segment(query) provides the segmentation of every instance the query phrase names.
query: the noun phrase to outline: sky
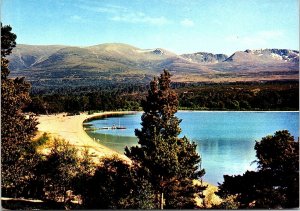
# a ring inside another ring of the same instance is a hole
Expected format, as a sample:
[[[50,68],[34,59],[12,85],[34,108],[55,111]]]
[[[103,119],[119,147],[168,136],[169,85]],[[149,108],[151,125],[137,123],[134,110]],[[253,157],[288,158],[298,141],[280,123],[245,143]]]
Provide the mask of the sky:
[[[4,25],[11,25],[17,37],[17,43],[23,44],[50,45],[56,44],[78,46],[88,46],[106,43],[126,43],[142,49],[164,48],[178,54],[199,52],[224,53],[229,55],[237,51],[243,51],[247,49],[282,48],[299,50],[299,0],[1,0],[1,20]]]

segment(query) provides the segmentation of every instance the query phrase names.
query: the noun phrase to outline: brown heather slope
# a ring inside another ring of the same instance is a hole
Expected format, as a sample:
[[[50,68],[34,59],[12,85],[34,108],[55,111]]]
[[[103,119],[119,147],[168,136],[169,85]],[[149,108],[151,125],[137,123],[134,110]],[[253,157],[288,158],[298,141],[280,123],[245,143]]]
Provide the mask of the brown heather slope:
[[[138,81],[142,83],[148,83],[152,78],[160,73],[162,69],[167,68],[174,76],[172,81],[185,82],[221,82],[254,81],[289,80],[298,80],[299,72],[299,52],[294,50],[280,49],[272,49],[239,51],[228,57],[222,54],[200,53],[178,55],[167,50],[159,48],[153,49],[142,49],[122,43],[110,43],[86,47],[17,45],[12,54],[8,59],[10,60],[11,76],[16,77],[25,76],[34,86],[38,84],[41,86],[65,86],[69,85],[76,86],[96,85],[100,82],[123,83],[135,83]]]

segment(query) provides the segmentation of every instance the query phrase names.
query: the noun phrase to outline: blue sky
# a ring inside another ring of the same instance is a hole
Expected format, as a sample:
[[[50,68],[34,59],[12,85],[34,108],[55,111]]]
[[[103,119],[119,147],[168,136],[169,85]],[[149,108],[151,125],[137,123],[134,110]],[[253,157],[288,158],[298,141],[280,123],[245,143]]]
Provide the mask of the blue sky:
[[[299,4],[297,0],[166,0],[2,0],[2,24],[10,24],[17,35],[17,43],[46,45],[51,44],[57,44],[81,46],[87,46],[113,42],[130,44],[140,48],[164,48],[179,54],[196,52],[201,51],[231,54],[239,50],[267,48],[278,48],[299,49]]]

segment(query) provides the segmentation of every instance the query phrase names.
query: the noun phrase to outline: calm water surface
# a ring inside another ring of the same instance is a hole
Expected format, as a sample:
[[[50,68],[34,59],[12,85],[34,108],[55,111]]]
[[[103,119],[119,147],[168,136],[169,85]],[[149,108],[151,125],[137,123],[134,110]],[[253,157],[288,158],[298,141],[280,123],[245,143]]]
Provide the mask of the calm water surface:
[[[209,112],[183,111],[176,114],[182,121],[180,125],[182,129],[180,136],[186,136],[192,141],[196,142],[198,146],[197,150],[200,154],[202,158],[202,166],[206,171],[204,180],[213,184],[223,181],[223,174],[233,175],[241,174],[248,170],[256,170],[256,164],[250,164],[256,159],[254,150],[255,140],[259,140],[266,135],[272,135],[275,131],[286,129],[297,139],[299,136],[299,112]],[[98,139],[100,143],[123,154],[124,148],[137,145],[137,140],[134,134],[135,128],[141,128],[140,123],[141,112],[135,114],[111,117],[91,121],[92,127],[98,128],[116,126],[126,126],[125,130],[98,130],[87,133],[93,138]]]

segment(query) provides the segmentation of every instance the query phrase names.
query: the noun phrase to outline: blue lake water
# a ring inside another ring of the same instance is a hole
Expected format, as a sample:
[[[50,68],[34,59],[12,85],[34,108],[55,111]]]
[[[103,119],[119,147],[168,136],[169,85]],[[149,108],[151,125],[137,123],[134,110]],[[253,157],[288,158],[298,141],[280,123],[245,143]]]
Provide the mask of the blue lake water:
[[[256,163],[250,164],[256,159],[254,147],[256,139],[258,142],[263,137],[269,135],[273,135],[275,131],[287,129],[297,140],[299,136],[299,112],[210,112],[188,111],[181,111],[176,114],[182,121],[180,125],[182,129],[180,136],[186,136],[192,141],[196,142],[198,146],[197,150],[200,154],[202,158],[202,167],[206,172],[203,180],[216,185],[219,181],[221,183],[225,174],[231,175],[242,174],[247,170],[256,170]],[[93,138],[98,139],[100,143],[123,154],[125,146],[132,146],[137,145],[137,139],[134,134],[134,130],[141,127],[140,125],[142,112],[136,113],[137,114],[109,117],[88,122],[95,128],[110,127],[113,125],[127,127],[123,130],[99,130],[86,132]]]

